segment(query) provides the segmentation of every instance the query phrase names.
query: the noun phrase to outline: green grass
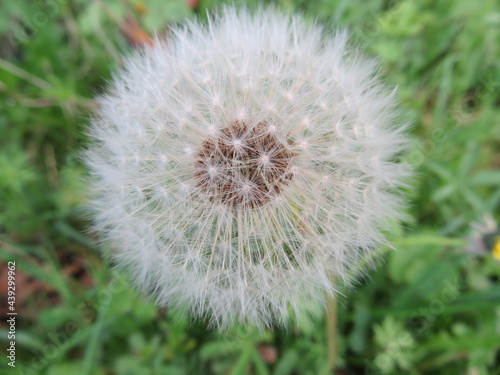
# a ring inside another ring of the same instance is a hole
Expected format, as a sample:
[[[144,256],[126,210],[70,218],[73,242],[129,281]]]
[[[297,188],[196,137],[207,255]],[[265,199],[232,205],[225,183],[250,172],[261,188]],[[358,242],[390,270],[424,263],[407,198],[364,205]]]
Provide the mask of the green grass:
[[[217,6],[221,1],[205,0],[194,11],[181,0],[112,0],[108,1],[56,0],[44,2],[2,1],[0,16],[0,261],[4,270],[8,261],[17,262],[17,368],[9,371],[3,349],[0,370],[17,374],[117,374],[233,374],[314,375],[327,373],[325,321],[306,318],[290,329],[259,332],[236,326],[223,335],[207,330],[205,322],[191,322],[181,314],[158,309],[131,288],[123,275],[111,269],[98,248],[83,209],[86,171],[77,157],[86,143],[85,128],[93,106],[93,97],[102,90],[123,54],[132,49],[121,29],[125,18],[133,14],[146,33]],[[349,28],[354,42],[379,59],[388,84],[396,86],[405,118],[415,124],[413,146],[404,158],[415,166],[417,175],[409,192],[411,218],[393,238],[397,251],[385,250],[382,264],[339,302],[338,374],[500,374],[499,332],[500,322],[500,261],[493,256],[494,239],[481,248],[480,239],[496,231],[484,225],[486,216],[498,223],[500,194],[500,6],[496,0],[388,1],[282,0],[277,5],[285,12],[299,12],[320,20],[330,29]],[[8,347],[6,317],[0,325],[1,348]],[[473,222],[483,223],[484,233],[471,228]],[[6,285],[6,273],[2,272],[2,285]]]

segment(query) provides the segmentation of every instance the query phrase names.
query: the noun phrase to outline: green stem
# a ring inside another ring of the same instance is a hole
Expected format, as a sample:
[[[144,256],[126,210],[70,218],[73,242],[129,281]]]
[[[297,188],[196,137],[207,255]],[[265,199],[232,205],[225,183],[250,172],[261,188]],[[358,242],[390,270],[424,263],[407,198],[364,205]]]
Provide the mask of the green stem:
[[[327,316],[326,321],[327,327],[328,353],[328,368],[330,375],[335,373],[337,357],[337,345],[338,305],[337,301],[336,296],[331,296],[328,298],[327,309]],[[333,277],[332,282],[333,284]]]

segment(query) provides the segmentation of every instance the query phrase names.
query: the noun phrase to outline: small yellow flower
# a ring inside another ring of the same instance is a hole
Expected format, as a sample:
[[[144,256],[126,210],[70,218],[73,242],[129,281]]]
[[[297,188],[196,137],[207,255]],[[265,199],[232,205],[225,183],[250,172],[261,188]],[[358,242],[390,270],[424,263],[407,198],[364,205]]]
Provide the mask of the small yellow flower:
[[[492,252],[493,258],[500,261],[500,236],[499,236],[495,238]]]

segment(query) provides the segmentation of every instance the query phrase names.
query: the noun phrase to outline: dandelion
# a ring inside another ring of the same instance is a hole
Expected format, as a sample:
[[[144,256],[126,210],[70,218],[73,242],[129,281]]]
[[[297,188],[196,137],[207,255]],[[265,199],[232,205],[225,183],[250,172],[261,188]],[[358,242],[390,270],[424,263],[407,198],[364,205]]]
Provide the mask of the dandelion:
[[[483,256],[491,253],[493,258],[500,261],[500,231],[498,224],[489,212],[482,217],[480,221],[471,223],[472,232],[467,238],[466,250],[470,253],[476,256]]]
[[[337,293],[332,278],[348,283],[353,269],[374,254],[375,249],[386,242],[383,232],[401,215],[401,200],[397,192],[408,169],[397,162],[397,156],[406,146],[405,125],[399,124],[393,92],[380,85],[375,64],[348,46],[344,31],[328,36],[320,26],[307,24],[300,16],[284,16],[266,8],[253,12],[229,7],[209,18],[208,26],[196,20],[174,28],[165,40],[158,38],[141,52],[126,59],[125,67],[115,76],[107,93],[99,99],[100,106],[88,134],[95,140],[84,157],[94,177],[92,205],[96,226],[112,244],[114,259],[126,268],[137,287],[153,296],[158,304],[188,308],[194,317],[209,317],[212,323],[223,328],[238,320],[262,326],[285,323],[316,306],[324,305],[326,297]]]

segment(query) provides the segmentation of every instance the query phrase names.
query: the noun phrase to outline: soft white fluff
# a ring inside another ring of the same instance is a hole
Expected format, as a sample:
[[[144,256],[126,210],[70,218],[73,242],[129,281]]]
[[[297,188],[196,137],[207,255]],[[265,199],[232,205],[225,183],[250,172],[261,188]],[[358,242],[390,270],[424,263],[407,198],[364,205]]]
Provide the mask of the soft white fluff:
[[[368,259],[385,240],[382,231],[401,215],[401,200],[397,192],[408,169],[394,159],[406,146],[405,126],[398,122],[393,92],[380,85],[374,62],[364,58],[347,44],[346,33],[327,35],[320,26],[307,24],[301,17],[285,16],[267,8],[254,12],[227,8],[210,19],[208,25],[195,21],[173,28],[168,36],[126,60],[125,67],[114,78],[107,93],[99,99],[100,108],[88,132],[95,141],[84,157],[94,177],[92,206],[96,225],[111,243],[115,258],[128,269],[136,286],[154,296],[159,304],[187,306],[194,316],[208,316],[216,326],[225,327],[237,320],[262,326],[285,322],[310,308],[324,303],[325,296],[336,292],[331,278],[348,281],[351,271]],[[250,209],[224,204],[208,197],[197,181],[195,167],[203,142],[237,120],[252,126],[261,122],[269,125],[295,155],[290,170],[293,176],[280,193],[271,197],[267,203]]]

